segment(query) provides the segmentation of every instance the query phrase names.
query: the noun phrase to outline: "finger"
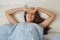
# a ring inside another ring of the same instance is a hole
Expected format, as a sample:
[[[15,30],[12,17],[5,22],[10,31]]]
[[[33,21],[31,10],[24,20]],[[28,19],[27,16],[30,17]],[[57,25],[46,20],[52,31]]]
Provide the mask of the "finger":
[[[33,10],[36,8],[32,7],[30,8]]]
[[[34,14],[37,10],[37,8],[36,8],[33,10]]]

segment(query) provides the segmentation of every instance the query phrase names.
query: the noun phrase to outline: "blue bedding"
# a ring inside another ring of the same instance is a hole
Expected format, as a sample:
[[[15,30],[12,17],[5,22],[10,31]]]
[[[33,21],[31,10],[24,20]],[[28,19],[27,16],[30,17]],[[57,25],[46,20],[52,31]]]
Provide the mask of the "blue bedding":
[[[40,26],[34,23],[19,23],[15,24],[4,24],[0,26],[0,40],[56,40],[54,39],[49,39],[44,37],[43,34],[43,28]],[[58,40],[60,40],[59,37]],[[57,38],[56,37],[56,39],[57,39]]]

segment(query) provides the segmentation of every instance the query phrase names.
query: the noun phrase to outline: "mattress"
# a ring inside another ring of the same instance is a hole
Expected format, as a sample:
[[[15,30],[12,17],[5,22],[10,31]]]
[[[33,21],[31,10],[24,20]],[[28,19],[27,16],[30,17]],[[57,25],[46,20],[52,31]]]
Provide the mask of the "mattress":
[[[60,32],[51,32],[46,35],[43,35],[46,37],[50,39],[55,37],[60,36]]]

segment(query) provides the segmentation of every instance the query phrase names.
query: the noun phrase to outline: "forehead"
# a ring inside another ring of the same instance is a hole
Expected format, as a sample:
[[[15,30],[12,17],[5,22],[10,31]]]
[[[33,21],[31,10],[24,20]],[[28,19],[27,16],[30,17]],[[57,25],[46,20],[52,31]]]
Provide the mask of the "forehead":
[[[28,12],[27,10],[27,13],[36,14],[33,12]]]

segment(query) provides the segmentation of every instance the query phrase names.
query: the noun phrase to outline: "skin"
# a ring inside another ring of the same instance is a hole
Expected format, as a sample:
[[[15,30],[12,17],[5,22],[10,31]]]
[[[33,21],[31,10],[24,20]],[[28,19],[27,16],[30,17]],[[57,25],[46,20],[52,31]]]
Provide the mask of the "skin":
[[[14,15],[16,12],[21,11],[27,11],[26,19],[27,21],[26,22],[30,23],[34,20],[35,16],[35,14],[36,10],[41,11],[48,15],[49,17],[43,21],[44,22],[37,24],[43,27],[43,28],[47,28],[45,27],[48,26],[55,18],[55,14],[52,12],[46,9],[39,7],[36,8],[32,7],[24,7],[22,8],[17,8],[11,9],[6,11],[6,15],[8,19],[11,24],[15,24],[19,22],[14,18],[13,14]]]
[[[26,19],[27,21],[25,22],[32,22],[34,20],[35,16],[35,12],[37,9],[31,7],[28,11],[27,9]]]

